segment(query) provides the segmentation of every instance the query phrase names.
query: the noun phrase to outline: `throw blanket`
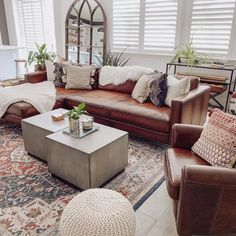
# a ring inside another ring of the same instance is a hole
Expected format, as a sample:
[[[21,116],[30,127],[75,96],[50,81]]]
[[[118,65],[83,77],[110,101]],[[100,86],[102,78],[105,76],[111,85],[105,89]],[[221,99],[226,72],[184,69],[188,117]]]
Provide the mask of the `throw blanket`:
[[[29,103],[32,105],[41,113],[47,112],[52,110],[54,105],[55,105],[56,99],[56,91],[55,87],[53,83],[49,81],[44,82],[35,84],[29,84],[29,83],[11,87],[1,88],[0,89],[0,118],[4,115],[8,108],[8,107],[14,103],[22,101]]]
[[[147,67],[135,66],[113,67],[111,66],[105,66],[103,67],[102,67],[99,80],[99,84],[103,86],[110,84],[119,85],[124,83],[128,80],[130,80],[137,81],[142,75],[146,74],[150,74],[154,72],[154,70],[150,68]]]

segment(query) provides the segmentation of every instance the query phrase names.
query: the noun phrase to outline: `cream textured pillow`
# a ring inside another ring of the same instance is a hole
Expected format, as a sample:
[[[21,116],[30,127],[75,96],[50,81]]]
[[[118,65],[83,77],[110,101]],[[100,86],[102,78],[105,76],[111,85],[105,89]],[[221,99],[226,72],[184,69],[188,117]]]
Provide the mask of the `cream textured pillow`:
[[[181,79],[179,80],[174,77],[169,75],[167,81],[168,88],[167,95],[165,100],[165,104],[171,107],[171,104],[172,100],[176,98],[189,92],[190,88],[190,79],[188,78]]]
[[[211,164],[210,165],[223,167],[232,168],[236,161],[236,116],[231,115],[223,112],[218,109],[214,109],[199,139],[192,148],[192,151]]]
[[[144,75],[142,76],[141,76],[136,84],[132,93],[132,98],[136,100],[140,103],[144,103],[147,99],[149,97],[150,91],[150,84],[153,80],[153,76],[151,75]]]
[[[67,80],[66,89],[92,89],[91,84],[91,74],[94,68],[94,66],[82,66],[84,67],[79,66],[67,65]]]

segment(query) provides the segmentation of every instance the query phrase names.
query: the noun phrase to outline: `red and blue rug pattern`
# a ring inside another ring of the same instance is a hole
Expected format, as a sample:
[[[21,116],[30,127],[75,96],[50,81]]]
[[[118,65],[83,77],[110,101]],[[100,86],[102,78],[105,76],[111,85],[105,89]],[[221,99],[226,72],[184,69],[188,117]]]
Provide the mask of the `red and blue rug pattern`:
[[[76,195],[79,194],[79,190],[59,179],[50,175],[46,164],[28,155],[25,151],[21,128],[8,124],[4,124],[0,126],[0,236],[25,235],[59,235],[59,227],[60,217],[66,204]],[[163,180],[163,159],[166,146],[158,143],[152,143],[136,138],[129,139],[129,163],[125,171],[108,183],[104,188],[108,188],[120,192],[129,199],[136,210],[140,205],[160,184]]]

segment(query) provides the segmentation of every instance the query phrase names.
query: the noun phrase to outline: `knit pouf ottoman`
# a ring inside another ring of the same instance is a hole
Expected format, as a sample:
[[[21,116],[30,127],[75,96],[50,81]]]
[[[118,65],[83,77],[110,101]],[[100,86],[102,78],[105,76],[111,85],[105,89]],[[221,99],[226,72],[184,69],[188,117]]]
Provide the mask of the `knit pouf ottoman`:
[[[72,199],[69,203],[65,208],[62,215],[60,223],[60,235],[63,236],[135,236],[135,218],[134,211],[131,205],[127,199],[120,194],[114,191],[106,189],[91,189],[81,193]]]

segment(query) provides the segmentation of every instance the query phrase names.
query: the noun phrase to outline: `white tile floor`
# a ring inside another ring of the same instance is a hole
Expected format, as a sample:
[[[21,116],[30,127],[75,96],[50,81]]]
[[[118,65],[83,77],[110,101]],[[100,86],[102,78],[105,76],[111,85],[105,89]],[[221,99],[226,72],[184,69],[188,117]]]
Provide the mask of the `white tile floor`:
[[[136,212],[136,236],[178,236],[176,231],[174,217],[173,213],[171,200],[168,195],[165,182],[144,202],[144,203]]]

